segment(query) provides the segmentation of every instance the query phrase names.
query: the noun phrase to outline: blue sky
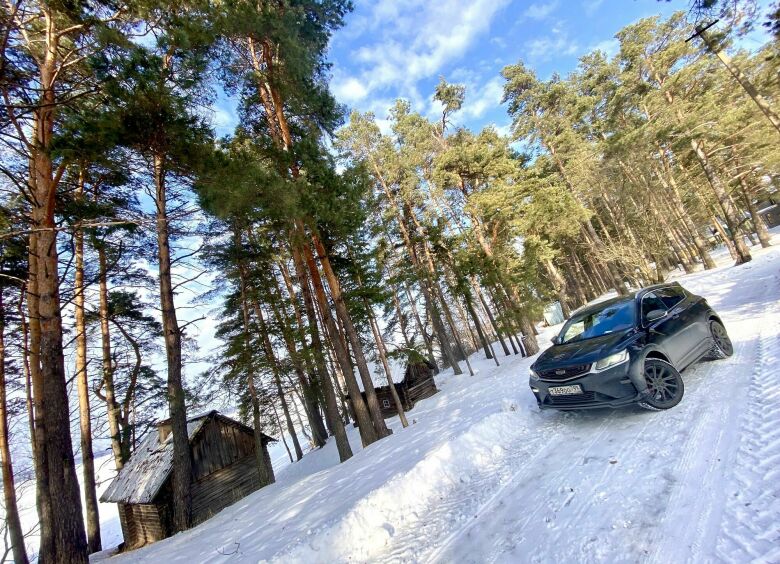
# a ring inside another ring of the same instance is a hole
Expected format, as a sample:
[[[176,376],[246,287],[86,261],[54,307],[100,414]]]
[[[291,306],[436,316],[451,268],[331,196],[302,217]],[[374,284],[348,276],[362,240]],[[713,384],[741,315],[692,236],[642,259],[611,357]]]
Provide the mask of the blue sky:
[[[508,132],[509,118],[500,103],[503,85],[500,72],[504,66],[522,60],[546,80],[554,72],[565,75],[576,67],[579,57],[598,48],[611,55],[617,53],[618,43],[614,36],[622,27],[641,18],[659,14],[667,16],[677,10],[689,10],[688,0],[511,0],[355,0],[355,10],[346,17],[346,25],[333,35],[329,52],[332,71],[331,89],[341,103],[352,109],[374,112],[381,126],[389,108],[398,97],[408,99],[415,110],[432,117],[439,117],[439,108],[432,98],[433,90],[441,75],[450,82],[465,84],[467,88],[465,105],[454,121],[475,130],[492,123],[502,132]],[[219,134],[231,134],[236,121],[232,102],[222,96],[216,105],[214,123]],[[756,48],[761,41],[752,38],[745,47]]]
[[[500,69],[521,59],[534,68],[545,79],[554,71],[564,74],[574,68],[580,56],[596,47],[612,53],[618,48],[613,35],[625,25],[642,17],[687,8],[686,1],[660,2],[653,0],[475,0],[355,0],[355,10],[346,17],[346,25],[333,36],[328,57],[333,65],[331,87],[339,102],[361,111],[373,111],[380,120],[386,116],[387,110],[398,97],[409,99],[415,110],[432,115],[439,112],[432,99],[433,89],[440,76],[467,86],[466,103],[456,122],[474,128],[493,123],[502,129],[510,122],[500,103],[502,88]],[[220,134],[231,133],[236,120],[230,99],[221,98],[216,105],[214,122]]]

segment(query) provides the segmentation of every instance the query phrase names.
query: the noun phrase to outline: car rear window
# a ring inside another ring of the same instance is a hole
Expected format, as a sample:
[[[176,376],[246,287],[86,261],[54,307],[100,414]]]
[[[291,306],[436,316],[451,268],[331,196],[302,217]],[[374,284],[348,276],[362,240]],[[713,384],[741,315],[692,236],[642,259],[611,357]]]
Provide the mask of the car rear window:
[[[645,322],[648,313],[655,310],[667,310],[668,308],[662,299],[657,295],[658,291],[645,295],[642,299],[641,311],[643,322]]]
[[[656,293],[663,303],[667,310],[671,309],[685,298],[685,294],[683,289],[678,287],[671,287],[659,289]]]

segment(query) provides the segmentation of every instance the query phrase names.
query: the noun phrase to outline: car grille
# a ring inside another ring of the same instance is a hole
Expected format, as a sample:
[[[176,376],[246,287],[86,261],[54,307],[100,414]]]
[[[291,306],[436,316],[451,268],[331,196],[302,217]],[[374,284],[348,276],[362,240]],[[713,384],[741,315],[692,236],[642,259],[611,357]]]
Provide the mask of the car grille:
[[[581,394],[558,396],[547,396],[552,405],[574,405],[592,402],[595,401],[595,393],[592,391],[587,391]]]
[[[584,365],[579,365],[541,371],[538,373],[541,379],[553,381],[561,381],[570,379],[586,373],[590,370],[590,364],[582,364]]]

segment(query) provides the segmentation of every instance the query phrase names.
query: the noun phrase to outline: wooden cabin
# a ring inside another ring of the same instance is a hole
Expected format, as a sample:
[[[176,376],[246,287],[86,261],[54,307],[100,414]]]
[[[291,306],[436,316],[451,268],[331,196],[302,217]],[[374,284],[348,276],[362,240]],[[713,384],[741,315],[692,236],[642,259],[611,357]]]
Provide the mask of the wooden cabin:
[[[426,360],[421,362],[407,365],[403,380],[394,384],[405,412],[413,409],[417,401],[427,398],[438,392],[434,378],[435,365]],[[375,387],[375,391],[384,419],[399,415],[389,385]],[[366,400],[366,392],[360,392],[364,400]]]
[[[191,523],[196,525],[259,488],[260,484],[256,463],[254,429],[214,411],[187,420],[192,465],[191,486]],[[118,504],[120,522],[124,539],[122,550],[132,549],[173,535],[172,519],[171,476],[173,453],[170,421],[163,421],[157,425],[157,432],[149,433],[100,498],[101,502],[114,502]],[[262,434],[263,455],[268,459],[267,443],[276,440]]]

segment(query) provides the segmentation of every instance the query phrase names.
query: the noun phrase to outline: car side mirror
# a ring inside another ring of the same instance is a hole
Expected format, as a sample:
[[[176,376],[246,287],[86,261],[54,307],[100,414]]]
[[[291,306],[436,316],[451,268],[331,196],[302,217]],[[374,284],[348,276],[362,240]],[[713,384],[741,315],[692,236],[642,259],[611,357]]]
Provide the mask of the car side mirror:
[[[561,340],[559,336],[558,335],[554,335],[556,336],[553,336],[551,342],[555,345],[556,345],[560,344]]]
[[[651,311],[647,313],[646,318],[647,322],[653,322],[658,320],[666,316],[667,312],[666,310],[656,309]]]

